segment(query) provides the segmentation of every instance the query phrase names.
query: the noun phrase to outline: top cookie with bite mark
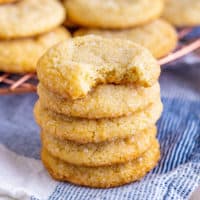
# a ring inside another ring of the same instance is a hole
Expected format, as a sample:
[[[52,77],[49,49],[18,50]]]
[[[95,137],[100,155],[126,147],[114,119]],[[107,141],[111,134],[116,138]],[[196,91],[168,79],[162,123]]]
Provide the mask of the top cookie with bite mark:
[[[157,81],[160,74],[160,67],[149,51],[139,45],[127,40],[115,39],[108,39],[96,36],[86,36],[82,37],[77,37],[61,43],[53,47],[42,56],[39,61],[37,67],[37,72],[40,82],[49,90],[63,97],[74,99],[83,98],[94,88],[98,85],[103,84],[137,84],[146,87],[152,86]]]

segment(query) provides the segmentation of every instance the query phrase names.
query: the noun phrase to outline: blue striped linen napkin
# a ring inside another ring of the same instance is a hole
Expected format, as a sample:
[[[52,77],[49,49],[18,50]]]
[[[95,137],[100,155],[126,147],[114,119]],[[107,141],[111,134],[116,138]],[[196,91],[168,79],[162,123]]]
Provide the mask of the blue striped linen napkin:
[[[40,144],[39,129],[34,121],[32,113],[33,105],[37,98],[36,94],[0,97],[0,199],[4,200],[13,199],[28,200],[26,199],[39,200],[137,200],[185,200],[190,198],[191,194],[200,184],[200,63],[188,64],[179,63],[171,66],[163,70],[160,81],[162,93],[162,100],[164,104],[164,111],[162,116],[158,123],[158,136],[161,146],[161,151],[162,157],[157,167],[144,178],[141,181],[116,188],[108,189],[93,189],[77,186],[67,183],[57,182],[51,179],[41,163],[39,154],[40,152]],[[200,197],[200,192],[196,194]]]

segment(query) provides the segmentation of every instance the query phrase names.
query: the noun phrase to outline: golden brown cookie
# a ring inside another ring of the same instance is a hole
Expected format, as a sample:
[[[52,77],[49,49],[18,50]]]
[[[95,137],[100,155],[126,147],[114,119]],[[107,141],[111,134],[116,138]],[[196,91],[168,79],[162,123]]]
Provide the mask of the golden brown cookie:
[[[92,27],[105,28],[112,29],[121,28],[125,28],[143,24],[148,22],[159,17],[162,11],[163,7],[163,0],[142,0],[138,1],[122,0],[110,0],[104,1],[100,0],[90,1],[85,2],[85,0],[63,0],[67,11],[68,18],[74,23],[81,26]]]
[[[79,185],[100,188],[108,188],[123,185],[135,181],[140,180],[144,176],[145,176],[147,172],[151,170],[156,166],[158,161],[160,157],[159,145],[157,141],[155,141],[146,153],[145,153],[139,158],[135,160],[127,162],[127,163],[109,166],[99,167],[90,167],[76,166],[63,161],[58,159],[54,157],[50,154],[43,148],[41,156],[44,164],[52,177],[57,180],[66,181]]]
[[[45,53],[43,57],[38,61],[37,70],[38,78],[43,85],[51,91],[67,98],[76,99],[85,97],[90,91],[98,85],[111,83],[118,84],[128,84],[128,83],[141,85],[146,87],[151,86],[157,81],[160,74],[160,67],[148,50],[128,40],[114,39],[109,39],[96,36],[84,36],[72,39],[55,46]]]
[[[18,0],[0,0],[0,4],[9,3],[16,2]]]
[[[156,58],[160,58],[166,55],[172,51],[176,46],[177,42],[177,35],[176,31],[172,25],[161,19],[158,19],[151,22],[142,26],[137,27],[129,29],[121,30],[111,30],[89,29],[84,29],[84,28],[77,30],[74,34],[74,36],[80,36],[92,34],[97,35],[108,38],[114,38],[127,39],[139,44],[147,48]]]
[[[3,39],[24,37],[33,36],[46,32],[50,31],[54,28],[63,23],[65,19],[65,11],[61,4],[58,0],[22,0],[13,4],[6,4],[0,6],[0,38]]]
[[[171,23],[178,27],[191,26],[196,26],[200,25],[200,1],[198,0],[168,0],[164,3],[166,3],[163,15],[163,17]]]
[[[77,25],[73,24],[72,22],[67,19],[66,19],[63,24],[64,26],[70,29],[77,29]]]
[[[124,163],[137,158],[141,156],[144,152],[148,150],[152,143],[154,142],[156,134],[156,127],[154,126],[143,131],[136,133],[132,136],[125,139],[119,139],[108,142],[98,143],[90,143],[79,145],[81,144],[75,143],[70,141],[57,138],[48,133],[44,131],[42,133],[42,143],[46,150],[52,155],[71,164],[77,165],[88,166],[103,166]]]
[[[18,39],[6,40],[0,40],[0,71],[2,71],[16,73],[35,72],[36,70],[36,65],[38,60],[48,48],[56,44],[69,38],[70,38],[70,34],[65,28],[61,27],[60,27],[48,33],[44,34],[43,34],[33,38]]]
[[[37,122],[41,127],[43,131],[61,139],[65,139],[73,141],[79,143],[96,143],[111,140],[120,139],[126,138],[132,136],[136,133],[140,132],[156,123],[161,114],[162,110],[162,102],[158,99],[153,105],[150,105],[142,110],[135,113],[129,116],[117,118],[104,119],[94,120],[90,119],[90,120],[86,119],[67,117],[63,115],[60,115],[50,111],[43,109],[40,105],[39,101],[36,103],[34,111],[35,117]]]
[[[48,109],[58,113],[63,114],[67,116],[78,117],[91,119],[108,118],[114,118],[132,114],[136,111],[142,109],[153,102],[155,102],[160,96],[160,87],[158,83],[157,83],[151,87],[147,88],[131,85],[124,86],[122,85],[100,85],[95,88],[92,92],[88,94],[85,98],[76,100],[64,99],[50,92],[41,84],[39,84],[38,89],[38,93],[40,98],[40,102],[42,106]]]

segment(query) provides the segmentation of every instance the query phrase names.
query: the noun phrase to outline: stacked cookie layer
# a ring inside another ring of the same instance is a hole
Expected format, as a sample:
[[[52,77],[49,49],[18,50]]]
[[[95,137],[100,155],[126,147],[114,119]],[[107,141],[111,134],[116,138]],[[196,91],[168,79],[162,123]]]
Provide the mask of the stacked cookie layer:
[[[0,3],[0,71],[4,71],[9,72],[16,73],[35,72],[36,68],[36,64],[39,58],[47,49],[53,45],[70,37],[70,33],[64,28],[59,26],[63,23],[65,16],[65,11],[61,4],[58,0],[16,0],[16,2],[12,0],[1,0]]]
[[[55,179],[69,181],[76,184],[94,187],[112,187],[138,180],[147,174],[146,173],[155,167],[160,157],[159,146],[156,136],[156,129],[155,124],[159,117],[162,111],[162,104],[160,98],[160,89],[157,81],[160,73],[160,68],[156,61],[146,49],[131,42],[126,40],[114,39],[105,39],[95,36],[84,36],[69,40],[50,49],[39,61],[37,71],[40,82],[38,88],[39,100],[36,104],[34,110],[36,120],[41,127],[42,151],[42,160],[49,172]]]

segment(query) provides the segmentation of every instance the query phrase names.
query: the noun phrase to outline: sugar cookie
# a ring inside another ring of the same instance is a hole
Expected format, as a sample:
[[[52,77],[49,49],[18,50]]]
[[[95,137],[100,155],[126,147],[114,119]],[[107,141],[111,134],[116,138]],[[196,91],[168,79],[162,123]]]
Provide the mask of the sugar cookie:
[[[89,0],[86,4],[85,0],[63,0],[67,11],[68,18],[77,25],[89,27],[94,27],[114,29],[119,28],[125,28],[143,24],[148,22],[159,17],[162,11],[163,7],[163,0],[142,0],[138,1],[122,0],[108,0],[104,1],[100,0]]]
[[[146,87],[151,86],[157,81],[160,74],[160,67],[148,50],[128,40],[114,39],[109,39],[96,36],[84,36],[72,39],[55,46],[48,51],[46,53],[38,62],[37,69],[38,78],[42,84],[51,91],[60,95],[61,96],[73,99],[83,98],[94,88],[98,85],[111,83],[118,84],[128,84],[128,83],[141,85]]]
[[[118,186],[135,181],[140,180],[149,171],[155,167],[160,157],[159,144],[155,139],[154,145],[153,143],[150,149],[139,158],[135,160],[122,164],[115,165],[102,167],[85,167],[72,165],[65,162],[54,157],[50,154],[43,148],[41,156],[44,164],[51,175],[55,179],[62,181],[68,181],[78,185],[101,188],[106,188]]]
[[[40,100],[41,105],[45,108],[64,115],[68,116],[92,119],[109,118],[113,118],[130,115],[136,111],[141,110],[145,107],[154,102],[160,97],[160,87],[158,83],[157,83],[151,87],[147,88],[131,85],[124,86],[122,85],[100,85],[96,88],[84,98],[76,100],[65,99],[54,94],[54,93],[50,92],[40,83],[38,87],[38,93]]]
[[[21,1],[11,4],[5,4],[0,6],[0,38],[3,39],[24,37],[33,36],[46,32],[50,31],[54,28],[61,24],[65,19],[65,11],[61,4],[58,0],[19,0]]]
[[[162,105],[161,101],[157,99],[157,100],[154,104],[147,107],[129,116],[117,118],[102,119],[96,120],[92,120],[77,118],[68,117],[54,113],[55,112],[48,111],[42,108],[39,101],[36,103],[34,111],[35,117],[37,122],[41,127],[43,131],[61,139],[71,140],[78,143],[95,143],[102,142],[110,140],[120,139],[126,138],[132,136],[136,133],[140,132],[156,123],[160,116],[162,111]]]
[[[97,35],[109,38],[116,38],[127,39],[139,44],[147,48],[156,58],[160,58],[166,55],[172,51],[176,46],[177,42],[177,35],[176,31],[172,25],[161,19],[158,19],[151,22],[142,26],[136,27],[130,29],[120,30],[111,30],[89,29],[84,29],[84,28],[77,30],[74,34],[74,36],[81,36],[91,34]]]
[[[137,158],[141,156],[145,151],[147,151],[155,139],[156,132],[156,128],[154,126],[135,134],[131,137],[124,139],[118,139],[113,141],[100,143],[90,143],[81,145],[70,141],[57,138],[49,134],[44,131],[42,133],[42,142],[43,146],[47,149],[49,153],[58,158],[67,162],[75,165],[90,166],[100,166],[111,165],[115,164],[124,163]]]
[[[163,15],[163,17],[171,23],[178,27],[191,26],[196,26],[200,25],[200,1],[198,0],[167,0],[166,3]]]
[[[0,71],[10,72],[12,73],[16,73],[35,72],[36,70],[36,65],[38,60],[48,48],[56,44],[69,38],[70,38],[70,33],[64,28],[63,27],[59,27],[52,31],[32,38],[17,39],[7,40],[0,40]]]

